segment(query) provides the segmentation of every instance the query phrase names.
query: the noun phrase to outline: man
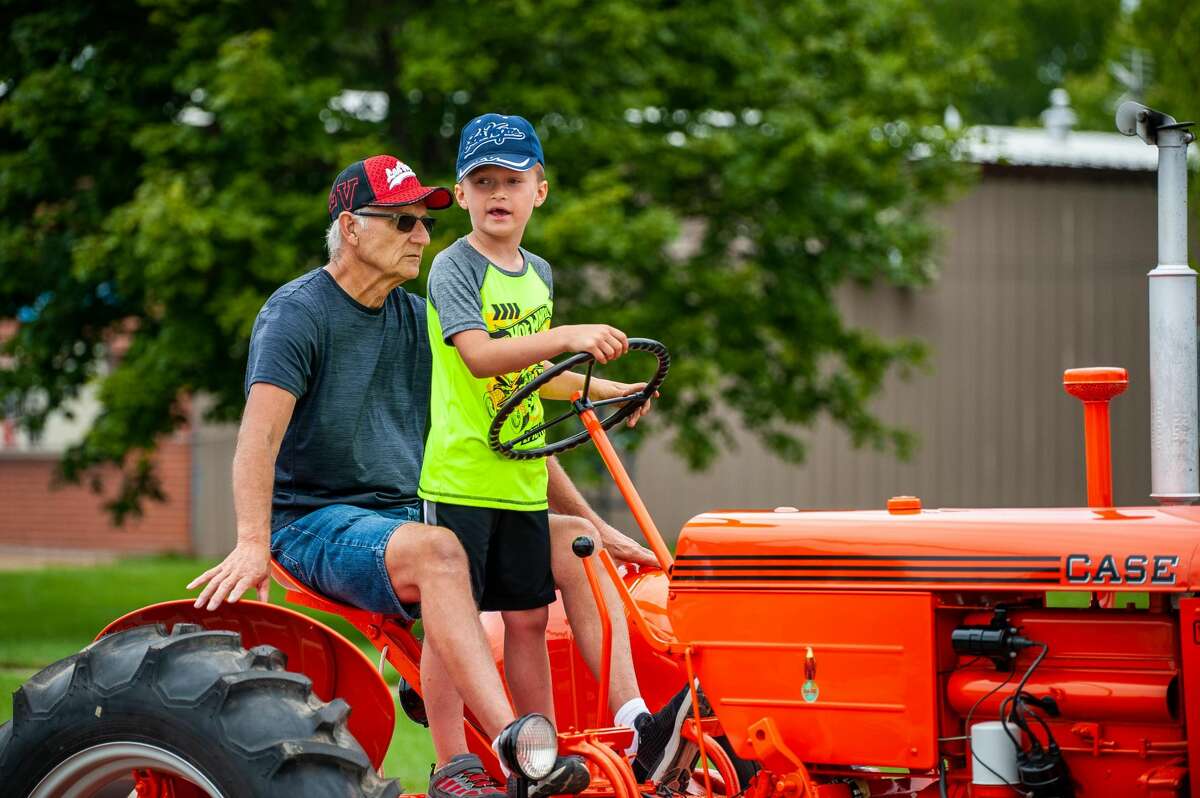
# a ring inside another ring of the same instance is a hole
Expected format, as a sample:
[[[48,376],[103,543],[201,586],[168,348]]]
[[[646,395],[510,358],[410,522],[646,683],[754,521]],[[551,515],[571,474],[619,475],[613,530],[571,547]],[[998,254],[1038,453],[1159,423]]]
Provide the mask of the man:
[[[195,604],[213,609],[253,588],[261,601],[267,598],[271,555],[309,586],[334,599],[366,609],[411,617],[420,601],[427,653],[441,665],[422,681],[448,679],[493,741],[514,718],[477,616],[464,551],[451,531],[421,523],[417,489],[430,392],[430,358],[424,301],[399,287],[417,276],[434,221],[428,212],[447,208],[453,199],[446,188],[423,186],[411,169],[394,157],[380,155],[350,165],[338,177],[329,196],[328,264],[293,280],[275,292],[261,310],[253,330],[246,376],[247,399],[232,470],[238,542],[224,561],[193,580],[188,589],[205,585]],[[580,533],[598,537],[617,558],[652,565],[653,555],[604,523],[587,506],[556,463],[549,464],[551,509],[581,517],[556,516],[550,524],[556,576],[582,652],[595,673],[599,671],[600,625],[581,566],[570,555],[570,541]],[[643,767],[651,774],[679,749],[677,741],[684,692],[656,715],[639,717]],[[477,757],[456,755],[443,768],[430,791],[465,798],[500,795],[500,790],[486,784]],[[629,651],[627,627],[613,594],[608,597],[615,621],[612,692],[615,710],[640,701]],[[437,705],[428,707],[431,724],[439,723],[452,751],[461,732],[461,717],[446,718]],[[563,790],[547,783],[546,794]]]

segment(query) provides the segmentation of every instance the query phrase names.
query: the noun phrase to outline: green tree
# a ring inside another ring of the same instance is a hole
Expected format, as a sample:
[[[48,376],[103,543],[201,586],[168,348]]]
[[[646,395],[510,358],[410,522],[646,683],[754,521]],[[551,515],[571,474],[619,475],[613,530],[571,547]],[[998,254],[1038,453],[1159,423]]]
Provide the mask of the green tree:
[[[1121,0],[1010,0],[1006,2],[965,2],[961,0],[933,0],[929,7],[938,30],[959,54],[978,56],[986,66],[976,80],[966,81],[956,89],[954,101],[967,124],[1037,124],[1040,112],[1047,108],[1049,91],[1066,82],[1104,66],[1121,14]]]
[[[1191,46],[1200,36],[1200,8],[1161,0],[1142,0],[1122,14],[1108,41],[1105,59],[1091,72],[1076,76],[1066,84],[1073,97],[1092,98],[1091,102],[1079,107],[1081,119],[1096,129],[1115,131],[1114,113],[1119,100],[1133,99],[1169,114],[1181,121],[1200,121],[1200,100],[1195,89],[1200,82],[1200,68],[1191,57]],[[1190,202],[1193,211],[1200,206],[1200,182],[1193,178],[1189,184]]]
[[[1192,47],[1200,33],[1200,9],[1188,4],[1167,3],[1162,0],[1142,0],[1128,17],[1121,32],[1119,43],[1124,49],[1137,48],[1151,65],[1151,76],[1142,102],[1171,114],[1180,120],[1200,120],[1200,102],[1196,88],[1200,83],[1200,68],[1192,57]]]
[[[785,457],[803,457],[803,426],[827,412],[860,443],[903,451],[909,437],[874,418],[868,404],[887,374],[920,358],[918,343],[886,340],[842,322],[834,292],[847,279],[918,287],[932,275],[929,211],[965,173],[938,123],[954,87],[971,78],[973,62],[948,51],[917,0],[656,2],[572,0],[359,5],[321,0],[282,5],[149,0],[112,9],[82,0],[8,4],[0,70],[0,317],[20,318],[18,333],[2,345],[12,367],[0,371],[0,398],[24,407],[23,422],[34,428],[91,380],[98,380],[103,412],[63,465],[76,478],[100,463],[124,463],[127,478],[118,511],[155,487],[144,453],[181,422],[183,397],[209,393],[218,418],[239,415],[248,331],[264,298],[283,281],[323,263],[324,200],[332,177],[347,161],[387,151],[412,162],[424,179],[450,180],[459,126],[484,110],[521,113],[536,123],[548,154],[551,196],[528,232],[528,245],[556,264],[560,319],[603,320],[668,343],[677,357],[659,415],[693,465],[708,462],[738,420]],[[384,93],[387,109],[371,114],[347,101],[343,89]],[[98,369],[117,331],[129,333],[130,347],[110,373]],[[451,210],[433,251],[466,230],[466,215]]]

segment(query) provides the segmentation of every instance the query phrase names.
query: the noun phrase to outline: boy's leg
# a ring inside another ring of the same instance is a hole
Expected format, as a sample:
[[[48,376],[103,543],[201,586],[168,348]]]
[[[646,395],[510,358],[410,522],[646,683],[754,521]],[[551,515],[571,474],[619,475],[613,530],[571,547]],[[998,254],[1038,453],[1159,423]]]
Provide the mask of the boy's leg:
[[[546,631],[549,613],[547,606],[534,609],[502,612],[505,630],[504,645],[505,673],[511,695],[518,714],[541,713],[555,723],[552,681],[546,639]]]
[[[551,573],[548,513],[545,509],[537,511],[494,510],[496,522],[486,560],[486,579],[481,594],[480,607],[485,611],[501,611],[505,626],[505,674],[515,705],[523,712],[539,712],[554,721],[553,691],[545,636],[549,605],[555,601],[554,581]]]
[[[550,542],[547,511],[521,511],[497,510],[497,522],[488,553],[485,584],[480,603],[481,609],[501,611],[505,625],[505,673],[514,701],[522,713],[536,711],[554,720],[553,691],[545,636],[549,605],[556,599],[550,561]],[[548,776],[530,786],[529,798],[547,798],[558,795],[579,793],[588,786],[590,779],[588,767],[580,756],[559,756]]]

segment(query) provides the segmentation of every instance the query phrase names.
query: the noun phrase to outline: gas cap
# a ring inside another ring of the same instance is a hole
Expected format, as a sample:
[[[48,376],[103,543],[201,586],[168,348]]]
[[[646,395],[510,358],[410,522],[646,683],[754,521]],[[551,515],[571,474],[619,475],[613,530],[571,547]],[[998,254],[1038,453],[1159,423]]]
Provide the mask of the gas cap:
[[[892,497],[887,502],[887,509],[890,514],[912,514],[919,513],[922,508],[921,501],[919,497],[905,495]]]

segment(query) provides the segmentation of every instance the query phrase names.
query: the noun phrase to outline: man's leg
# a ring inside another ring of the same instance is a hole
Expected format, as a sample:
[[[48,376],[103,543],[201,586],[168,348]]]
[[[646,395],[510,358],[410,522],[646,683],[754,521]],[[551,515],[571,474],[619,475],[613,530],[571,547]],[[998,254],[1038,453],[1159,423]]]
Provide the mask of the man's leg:
[[[601,545],[596,527],[586,520],[572,516],[550,515],[552,569],[576,643],[585,662],[594,675],[599,674],[602,651],[602,626],[593,595],[581,562],[571,549],[572,540],[581,535],[591,537],[597,546]],[[611,621],[612,631],[612,646],[609,706],[614,713],[631,701],[641,698],[632,659],[628,627],[622,604],[611,581],[604,572],[597,572]]]
[[[399,613],[423,598],[426,635],[423,658],[422,691],[428,704],[431,732],[440,757],[450,750],[452,759],[431,778],[430,798],[504,798],[504,791],[489,779],[478,757],[466,753],[462,704],[453,682],[461,684],[484,731],[494,738],[514,719],[477,616],[466,556],[458,539],[450,530],[411,521],[418,516],[414,507],[386,514],[346,505],[328,505],[279,530],[272,536],[272,553],[296,573],[306,572],[312,588],[344,603],[380,612]]]
[[[695,744],[681,739],[680,730],[691,709],[690,689],[686,686],[656,712],[650,713],[638,689],[629,641],[629,633],[623,607],[609,577],[597,574],[612,623],[612,642],[610,692],[610,705],[616,725],[628,725],[635,730],[634,746],[627,753],[637,753],[634,770],[638,780],[671,781],[690,768],[698,753]],[[582,565],[571,549],[571,542],[579,535],[589,535],[598,546],[602,545],[596,528],[585,519],[569,516],[552,515],[550,519],[552,563],[556,583],[562,594],[565,609],[581,654],[592,673],[598,678],[602,644],[602,629],[594,598]],[[702,701],[702,712],[709,714],[706,704]]]
[[[464,703],[434,646],[426,645],[422,648],[421,671],[422,698],[436,756],[436,768],[442,768],[453,758],[468,751],[464,723]]]
[[[504,647],[505,674],[516,709],[521,714],[537,712],[555,722],[553,692],[546,638],[546,631],[549,613],[547,606],[534,609],[502,612],[505,630]]]
[[[409,522],[390,536],[385,555],[386,566],[397,596],[401,602],[421,602],[426,646],[432,646],[451,685],[457,687],[460,695],[490,738],[495,739],[514,718],[479,620],[468,575],[467,558],[457,537],[448,529]]]

